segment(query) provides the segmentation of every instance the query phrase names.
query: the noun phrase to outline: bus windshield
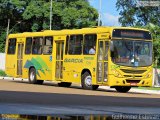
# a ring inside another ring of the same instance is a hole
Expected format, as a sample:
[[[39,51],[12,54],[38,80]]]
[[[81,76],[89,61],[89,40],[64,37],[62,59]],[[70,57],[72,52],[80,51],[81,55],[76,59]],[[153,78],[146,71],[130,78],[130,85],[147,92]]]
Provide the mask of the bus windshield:
[[[126,40],[113,40],[111,41],[112,45],[111,54],[112,61],[116,64],[122,65],[125,66],[131,66],[135,67],[140,66],[148,66],[152,64],[152,42],[148,41],[142,41]]]

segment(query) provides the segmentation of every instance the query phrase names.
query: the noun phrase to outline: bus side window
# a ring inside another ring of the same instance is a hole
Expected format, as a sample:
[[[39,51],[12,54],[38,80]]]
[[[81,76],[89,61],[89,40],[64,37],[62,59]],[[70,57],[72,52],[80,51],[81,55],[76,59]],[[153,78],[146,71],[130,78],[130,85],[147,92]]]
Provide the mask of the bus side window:
[[[10,39],[8,41],[8,49],[7,54],[15,54],[16,46],[16,39],[14,38]]]
[[[26,54],[31,54],[32,42],[32,38],[26,38],[25,53]]]
[[[52,54],[52,50],[53,42],[53,37],[47,37],[49,36],[45,37],[43,49],[43,54]]]
[[[43,37],[34,37],[32,41],[32,54],[42,54],[42,49],[43,41]]]
[[[68,44],[69,46],[69,36],[67,36],[66,39],[66,43],[65,54],[68,54],[69,49],[68,51],[69,47]]]
[[[96,50],[95,47],[96,49],[96,45],[97,35],[95,34],[87,34],[89,35],[85,35],[84,40],[83,53],[84,54],[95,54]]]
[[[70,36],[69,45],[69,54],[78,55],[82,54],[82,47],[83,35],[72,35]]]

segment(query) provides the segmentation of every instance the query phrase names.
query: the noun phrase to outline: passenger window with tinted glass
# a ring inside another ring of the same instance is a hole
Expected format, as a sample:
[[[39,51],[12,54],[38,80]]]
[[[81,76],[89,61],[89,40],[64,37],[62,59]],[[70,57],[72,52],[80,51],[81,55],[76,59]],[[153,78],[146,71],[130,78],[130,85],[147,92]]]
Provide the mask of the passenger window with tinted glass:
[[[96,50],[96,45],[97,35],[93,34],[89,34],[91,35],[85,35],[84,40],[83,53],[84,54],[95,54]]]
[[[83,35],[72,35],[71,37],[70,35],[69,46],[69,54],[71,54],[78,55],[82,53],[82,47]]]
[[[43,49],[43,54],[52,54],[53,41],[53,37],[45,37]]]
[[[42,54],[42,49],[43,41],[43,37],[34,37],[32,41],[32,54]]]
[[[12,38],[14,39],[9,39],[8,42],[8,49],[7,53],[10,54],[15,54],[16,48],[16,39]]]
[[[66,45],[65,50],[65,54],[68,54],[68,50],[69,46],[68,47],[69,43],[69,36],[67,36],[66,39]]]
[[[25,54],[31,54],[32,42],[32,38],[26,38],[26,43],[25,50]]]

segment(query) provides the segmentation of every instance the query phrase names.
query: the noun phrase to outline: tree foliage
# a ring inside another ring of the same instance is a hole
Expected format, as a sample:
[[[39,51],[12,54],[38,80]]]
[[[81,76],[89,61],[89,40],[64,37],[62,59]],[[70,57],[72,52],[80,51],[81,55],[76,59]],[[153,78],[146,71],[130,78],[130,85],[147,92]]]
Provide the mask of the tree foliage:
[[[153,47],[154,57],[153,55],[155,62],[157,62],[159,67],[160,63],[160,27],[157,25],[151,24],[151,23],[147,25],[146,28],[151,31],[153,40]]]
[[[156,6],[138,6],[138,2],[135,0],[117,0],[116,6],[118,11],[119,11],[120,16],[119,21],[120,22],[122,26],[130,26],[142,28],[148,29],[152,33],[153,41],[153,48],[154,56],[153,54],[154,60],[158,60],[158,64],[160,65],[160,26],[160,8]],[[145,0],[140,0],[143,1],[147,1]]]
[[[144,6],[138,5],[138,0],[117,0],[116,6],[118,11],[119,11],[120,16],[119,21],[122,25],[123,26],[144,26],[148,24],[149,23],[154,23],[155,25],[159,25],[160,27],[160,10],[158,6]],[[148,0],[140,0],[145,2]]]
[[[9,18],[10,20],[10,29],[13,29],[9,32],[15,33],[13,32],[22,32],[29,31],[27,32],[34,31],[39,31],[49,29],[50,17],[50,0],[0,0],[0,15],[1,13],[0,20],[0,35],[1,33],[0,40],[0,52],[4,51],[5,40],[6,34],[6,29],[8,21]],[[86,27],[98,25],[97,24],[98,13],[97,10],[90,6],[88,0],[53,0],[52,19],[52,29],[69,29]]]

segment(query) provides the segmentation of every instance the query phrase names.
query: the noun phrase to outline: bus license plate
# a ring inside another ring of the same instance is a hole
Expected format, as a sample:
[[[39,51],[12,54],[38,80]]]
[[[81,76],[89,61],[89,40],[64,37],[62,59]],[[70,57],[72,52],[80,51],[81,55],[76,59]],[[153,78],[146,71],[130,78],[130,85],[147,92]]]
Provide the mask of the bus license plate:
[[[130,83],[131,86],[137,86],[137,83]]]

